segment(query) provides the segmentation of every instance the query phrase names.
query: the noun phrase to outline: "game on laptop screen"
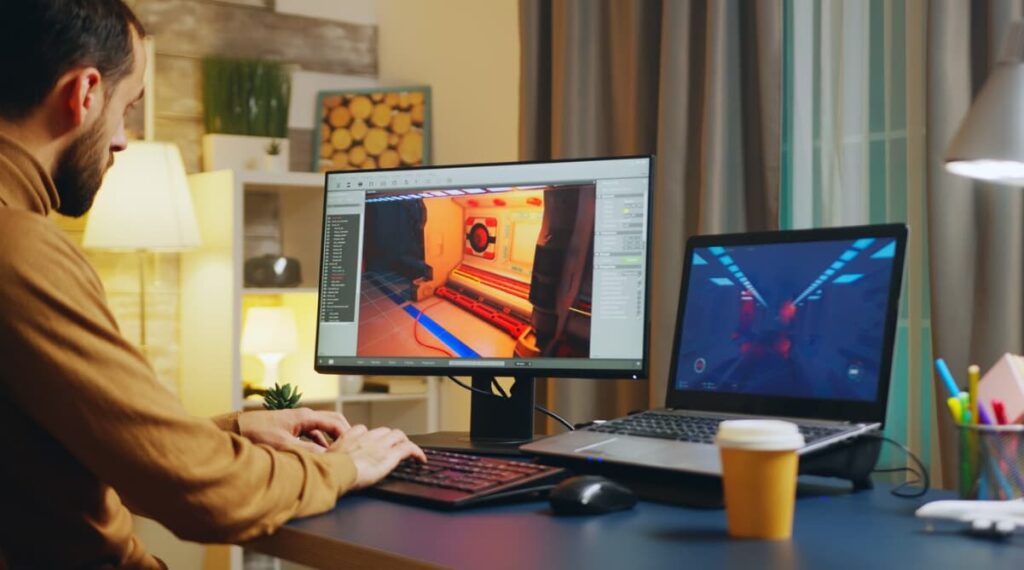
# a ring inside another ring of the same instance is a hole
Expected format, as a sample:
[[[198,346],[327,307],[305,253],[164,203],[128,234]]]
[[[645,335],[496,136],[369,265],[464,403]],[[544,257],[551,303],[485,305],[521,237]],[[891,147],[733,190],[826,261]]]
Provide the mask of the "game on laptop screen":
[[[674,388],[682,390],[836,400],[869,401],[876,397],[884,340],[890,284],[897,244],[893,237],[835,241],[824,241],[695,248],[693,252]]]

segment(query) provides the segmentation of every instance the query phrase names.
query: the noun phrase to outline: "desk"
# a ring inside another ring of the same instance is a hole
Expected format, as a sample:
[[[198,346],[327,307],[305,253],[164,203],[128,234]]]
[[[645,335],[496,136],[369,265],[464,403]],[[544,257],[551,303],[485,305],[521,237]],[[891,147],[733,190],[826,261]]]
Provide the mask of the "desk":
[[[934,491],[919,499],[900,499],[889,495],[889,485],[855,494],[808,497],[798,499],[793,541],[741,541],[727,539],[724,511],[689,509],[641,501],[634,510],[598,516],[571,518],[552,516],[545,501],[445,513],[362,496],[344,497],[334,510],[319,516],[293,521],[272,536],[246,546],[261,552],[316,567],[335,568],[449,567],[478,569],[589,568],[643,569],[648,568],[739,568],[750,569],[773,568],[916,568],[969,570],[1019,568],[1024,560],[1024,536],[1018,535],[1004,543],[963,535],[958,525],[941,525],[935,532],[926,532],[924,522],[912,517],[915,509],[928,500],[953,498],[952,493]]]

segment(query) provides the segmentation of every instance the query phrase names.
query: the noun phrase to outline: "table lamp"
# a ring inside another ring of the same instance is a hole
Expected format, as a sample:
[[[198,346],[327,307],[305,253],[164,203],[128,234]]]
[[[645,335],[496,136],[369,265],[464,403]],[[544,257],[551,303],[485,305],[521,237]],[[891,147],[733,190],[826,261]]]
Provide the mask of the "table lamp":
[[[297,349],[298,341],[294,315],[291,310],[285,307],[255,307],[248,309],[241,342],[241,349],[243,353],[256,355],[264,365],[263,389],[272,388],[278,381],[278,367],[283,358]]]
[[[945,154],[946,169],[955,174],[994,183],[1024,186],[1024,21],[1016,21],[1010,26],[999,62],[987,79],[960,125]]]
[[[83,238],[84,248],[136,252],[138,257],[139,274],[140,348],[146,353],[146,318],[145,255],[151,251],[179,251],[199,246],[200,239],[182,158],[176,144],[142,141],[131,141],[125,150],[116,155],[114,164],[107,173],[88,217]]]

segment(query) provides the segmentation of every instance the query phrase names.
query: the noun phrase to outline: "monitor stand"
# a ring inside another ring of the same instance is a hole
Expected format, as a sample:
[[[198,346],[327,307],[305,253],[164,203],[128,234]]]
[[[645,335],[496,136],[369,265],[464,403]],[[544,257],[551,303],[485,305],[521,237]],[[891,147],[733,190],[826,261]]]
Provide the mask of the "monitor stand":
[[[471,392],[471,419],[470,432],[439,432],[410,436],[412,441],[425,448],[499,455],[519,455],[518,447],[534,439],[534,408],[535,404],[534,377],[516,375],[508,399],[498,395],[490,396],[475,391]],[[490,394],[494,393],[492,387],[493,375],[472,375],[472,387]]]

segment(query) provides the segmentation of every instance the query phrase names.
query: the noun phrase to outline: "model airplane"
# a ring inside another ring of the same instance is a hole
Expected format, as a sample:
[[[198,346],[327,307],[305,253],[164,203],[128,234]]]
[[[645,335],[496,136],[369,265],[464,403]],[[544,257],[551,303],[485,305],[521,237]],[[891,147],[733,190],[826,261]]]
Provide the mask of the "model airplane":
[[[925,504],[916,511],[916,516],[923,519],[956,521],[969,524],[971,532],[990,535],[1007,536],[1014,533],[1018,527],[1024,527],[1024,498],[1014,500],[996,501],[940,500]]]

